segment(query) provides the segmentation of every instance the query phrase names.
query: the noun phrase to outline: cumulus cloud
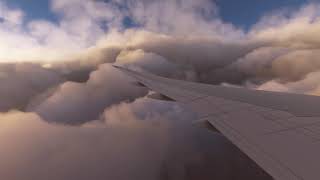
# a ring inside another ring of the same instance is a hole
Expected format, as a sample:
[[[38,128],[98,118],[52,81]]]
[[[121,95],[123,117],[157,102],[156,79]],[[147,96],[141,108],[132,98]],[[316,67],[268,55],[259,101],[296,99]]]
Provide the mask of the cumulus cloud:
[[[26,21],[23,10],[9,8],[0,1],[0,98],[0,112],[16,109],[29,112],[10,112],[0,114],[0,147],[0,176],[11,180],[30,179],[203,179],[271,179],[224,139],[190,125],[196,116],[177,104],[144,99],[147,89],[134,86],[131,79],[112,67],[111,62],[168,77],[212,84],[217,84],[266,90],[320,95],[320,65],[318,61],[320,47],[318,40],[320,6],[315,3],[306,5],[295,11],[281,11],[267,15],[247,31],[224,22],[219,18],[218,7],[210,0],[187,1],[171,0],[158,1],[134,0],[89,1],[85,0],[52,0],[50,9],[60,17],[56,23],[41,19]]]
[[[21,64],[0,64],[0,95],[1,99],[0,104],[0,112],[8,111],[12,109],[17,109],[24,110],[30,101],[34,98],[48,90],[53,88],[64,81],[64,78],[58,73],[54,71],[43,68],[37,64],[29,64],[23,63]]]
[[[20,10],[11,10],[3,3],[0,4],[1,13],[0,16],[3,20],[0,24],[0,35],[1,39],[0,48],[0,62],[27,61],[35,61],[39,62],[68,60],[85,49],[93,45],[107,30],[104,26],[104,23],[113,24],[116,18],[121,18],[121,14],[119,14],[112,7],[105,3],[92,1],[72,0],[74,1],[54,0],[50,9],[61,17],[57,23],[39,19],[27,21],[23,18],[23,12]]]
[[[28,110],[36,112],[50,122],[56,122],[77,124],[96,119],[103,110],[107,107],[125,100],[131,100],[144,95],[147,93],[147,89],[134,86],[131,80],[125,75],[110,65],[101,65],[98,70],[91,73],[88,81],[84,83],[68,82],[61,84],[54,94],[41,102],[28,108]]]
[[[320,73],[318,72],[312,72],[314,73],[309,73],[306,77],[298,81],[284,83],[278,80],[272,80],[265,83],[259,86],[258,89],[263,90],[275,91],[286,92],[297,93],[315,95],[319,95],[319,83]]]
[[[149,31],[160,33],[180,36],[201,35],[219,36],[224,35],[228,35],[234,37],[242,36],[242,31],[237,29],[233,25],[222,22],[218,17],[217,8],[213,1],[207,0],[200,0],[196,1],[190,0],[181,1],[177,0],[166,0],[162,1],[150,0],[152,1],[144,0],[116,0],[114,1],[125,7],[129,16],[136,24],[140,25],[145,29]]]
[[[317,36],[318,36],[317,32],[319,29],[319,10],[320,6],[316,3],[312,3],[294,11],[283,11],[265,16],[251,31],[251,35],[260,40],[273,42],[274,44],[278,44],[290,47],[303,48],[317,48],[319,44]]]
[[[1,152],[0,175],[2,178],[15,180],[48,179],[121,179],[156,179],[160,176],[161,162],[166,153],[166,139],[161,129],[152,127],[136,129],[126,128],[120,128],[96,127],[92,126],[88,127],[70,127],[58,126],[45,123],[38,115],[15,112],[11,112],[7,114],[1,114],[1,126],[6,128],[1,128],[1,142],[2,148]]]
[[[137,70],[147,70],[154,73],[155,74],[163,76],[175,77],[177,78],[184,75],[183,73],[183,69],[161,56],[157,54],[152,53],[148,53],[140,49],[136,50],[128,51],[122,51],[119,55],[116,60],[116,64],[124,66],[126,66],[129,68],[133,69],[137,68]]]
[[[0,154],[0,176],[5,179],[18,180],[46,179],[50,180],[59,179],[117,179],[121,180],[134,179],[149,179],[153,180],[162,179],[210,179],[214,178],[223,179],[234,179],[235,176],[244,179],[250,178],[269,179],[269,176],[264,173],[227,141],[220,136],[215,136],[208,131],[196,128],[184,122],[190,121],[193,114],[172,103],[162,103],[152,100],[140,99],[132,103],[124,103],[117,107],[113,107],[106,111],[103,121],[92,122],[81,126],[62,126],[47,123],[34,113],[11,112],[0,115],[0,143],[1,147]],[[246,167],[253,167],[253,171],[242,171]],[[138,123],[125,122],[128,118]],[[184,112],[182,116],[178,114]]]

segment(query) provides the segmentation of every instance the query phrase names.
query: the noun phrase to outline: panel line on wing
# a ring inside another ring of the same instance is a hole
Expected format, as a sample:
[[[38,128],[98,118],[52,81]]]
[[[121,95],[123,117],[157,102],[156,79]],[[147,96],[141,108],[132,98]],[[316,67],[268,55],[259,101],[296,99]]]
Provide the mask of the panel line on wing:
[[[257,149],[253,151],[261,152],[260,155],[263,154],[267,157],[272,161],[276,162],[277,163],[273,163],[273,167],[272,168],[268,166],[264,166],[264,163],[262,163],[266,161],[259,161],[259,164],[263,165],[264,168],[274,171],[275,170],[274,167],[277,164],[283,168],[279,167],[278,167],[281,172],[283,173],[283,170],[280,169],[285,169],[290,172],[291,175],[287,174],[283,176],[287,176],[286,180],[287,179],[293,180],[292,178],[303,180],[303,178],[298,175],[292,170],[288,167],[282,162],[278,159],[273,156],[273,155],[266,152],[258,144],[254,143],[251,140],[249,143],[248,139],[249,139],[236,129],[232,127],[229,123],[222,119],[218,119],[220,120],[214,121],[214,124],[220,124],[220,127],[224,128],[223,132],[229,131],[229,135],[231,129],[236,135],[234,135],[234,141],[232,141],[232,143],[236,143],[237,141],[241,141],[252,147],[249,149],[254,150],[251,148],[256,147],[253,149]],[[256,160],[261,158],[261,156],[255,156],[257,157],[253,158],[252,159]],[[249,156],[253,155],[251,154],[253,153],[248,153]]]

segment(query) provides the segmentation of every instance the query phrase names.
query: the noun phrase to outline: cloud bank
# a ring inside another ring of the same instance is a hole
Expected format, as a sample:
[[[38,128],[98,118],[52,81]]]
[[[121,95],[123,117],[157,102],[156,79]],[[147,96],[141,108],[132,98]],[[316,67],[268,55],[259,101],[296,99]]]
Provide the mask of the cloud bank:
[[[121,180],[134,179],[149,179],[153,180],[172,179],[188,179],[192,180],[217,178],[222,179],[234,179],[235,176],[242,179],[252,178],[269,179],[267,175],[221,136],[214,136],[209,132],[192,126],[186,122],[193,114],[174,104],[162,103],[142,98],[132,103],[124,103],[106,110],[101,119],[81,126],[63,126],[55,124],[48,124],[35,113],[11,112],[1,114],[0,119],[1,128],[0,137],[2,147],[0,151],[0,176],[5,179],[20,180],[45,179],[52,180],[59,179],[63,180],[72,179],[117,179]],[[250,167],[250,171],[246,171],[246,167]]]
[[[309,3],[295,10],[281,10],[268,14],[247,31],[228,23],[224,22],[219,18],[219,8],[210,0],[187,1],[171,0],[158,1],[132,0],[89,1],[85,0],[51,0],[51,11],[59,17],[57,23],[42,19],[26,20],[23,10],[10,8],[4,3],[0,1],[0,112],[0,147],[0,177],[14,180],[33,179],[200,179],[271,179],[266,174],[224,139],[220,136],[192,126],[191,122],[197,118],[195,114],[177,104],[148,100],[145,96],[149,93],[146,89],[134,86],[134,81],[110,66],[115,63],[167,77],[211,84],[240,86],[246,88],[316,95],[320,95],[320,64],[318,59],[320,47],[318,35],[320,24],[319,14],[320,6],[316,3]]]

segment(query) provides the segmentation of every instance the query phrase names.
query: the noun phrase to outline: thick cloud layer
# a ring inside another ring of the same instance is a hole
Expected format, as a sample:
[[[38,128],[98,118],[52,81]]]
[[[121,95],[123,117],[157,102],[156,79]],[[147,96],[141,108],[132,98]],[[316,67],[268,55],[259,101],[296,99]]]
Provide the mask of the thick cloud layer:
[[[18,64],[0,64],[0,95],[1,99],[0,104],[0,111],[4,112],[13,109],[19,109],[23,110],[27,106],[29,102],[40,94],[48,90],[53,88],[65,80],[60,74],[55,72],[51,70],[45,69],[40,66],[36,64],[30,64],[20,63],[22,64],[16,63]]]
[[[219,19],[218,8],[211,0],[186,1],[174,0],[157,1],[133,0],[90,1],[84,0],[52,0],[51,10],[58,15],[59,21],[54,23],[44,20],[25,21],[23,10],[9,8],[0,1],[0,98],[0,134],[0,178],[13,180],[30,179],[219,179],[270,179],[263,171],[222,137],[193,126],[191,122],[197,119],[196,115],[176,104],[149,100],[143,97],[148,93],[146,89],[134,85],[133,80],[112,67],[112,62],[139,70],[146,70],[162,76],[212,84],[233,85],[256,89],[320,95],[320,64],[318,60],[320,45],[318,35],[320,24],[319,5],[314,3],[306,5],[295,11],[279,11],[264,17],[247,32]],[[17,109],[22,112],[6,112]]]
[[[68,82],[61,84],[54,94],[38,104],[30,106],[27,110],[36,112],[45,119],[52,122],[56,122],[77,124],[97,119],[104,109],[111,105],[119,103],[124,100],[128,101],[147,94],[147,90],[133,85],[132,81],[124,74],[115,69],[110,65],[101,65],[98,70],[90,74],[89,80],[85,83]]]
[[[1,149],[0,154],[0,176],[5,179],[18,180],[46,179],[50,180],[59,179],[63,180],[72,179],[117,179],[121,180],[142,179],[154,180],[171,179],[177,180],[188,179],[192,180],[199,179],[210,179],[214,178],[221,179],[271,179],[267,175],[221,136],[216,136],[210,132],[202,129],[193,127],[188,123],[195,115],[172,103],[163,103],[151,100],[140,99],[132,103],[124,103],[119,106],[115,106],[107,110],[101,119],[78,127],[62,126],[47,123],[34,113],[10,112],[0,116],[1,133],[0,140]],[[251,170],[246,170],[249,166]]]

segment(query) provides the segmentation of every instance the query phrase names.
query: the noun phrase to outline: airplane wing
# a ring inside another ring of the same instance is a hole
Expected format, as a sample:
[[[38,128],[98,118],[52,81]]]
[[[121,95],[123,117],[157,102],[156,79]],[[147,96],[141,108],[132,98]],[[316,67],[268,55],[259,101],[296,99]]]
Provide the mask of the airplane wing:
[[[157,76],[144,72],[136,72],[119,66],[115,66],[127,74],[135,78],[139,83],[160,94],[172,100],[185,104],[199,114],[200,119],[208,122],[253,160],[276,180],[320,180],[320,97],[295,94],[250,90],[242,88],[238,88],[215,86],[170,79]]]

